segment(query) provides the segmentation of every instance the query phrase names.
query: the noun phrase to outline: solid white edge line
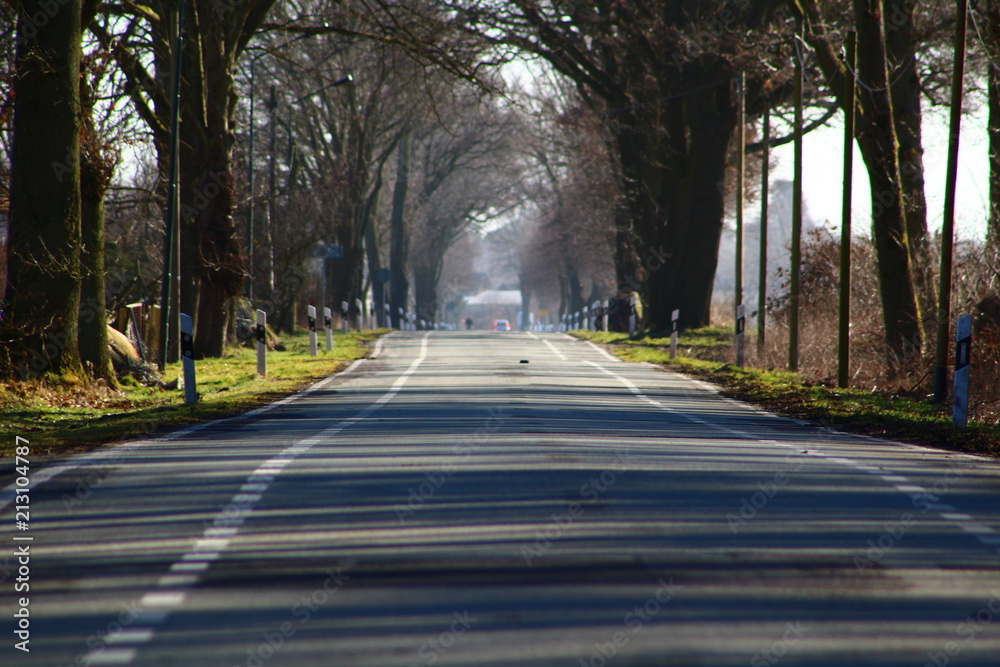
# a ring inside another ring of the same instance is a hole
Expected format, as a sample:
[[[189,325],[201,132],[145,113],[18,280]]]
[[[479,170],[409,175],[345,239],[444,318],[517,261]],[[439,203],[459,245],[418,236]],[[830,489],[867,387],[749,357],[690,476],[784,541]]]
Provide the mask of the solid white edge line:
[[[628,379],[587,359],[586,363],[615,379],[630,391],[635,397],[653,405],[666,409],[688,419],[718,430],[724,431],[759,444],[769,444],[767,440],[763,440],[747,432],[711,423],[675,410],[649,397]],[[986,536],[995,531],[987,525],[976,522],[972,515],[956,512],[940,511],[940,516],[964,531],[979,536]],[[921,494],[926,492],[924,488],[911,483],[906,477],[892,474],[881,474],[881,479],[890,484],[899,491],[906,493],[916,493]],[[833,456],[820,452],[809,452],[827,461],[841,465],[858,466],[858,461],[840,456]],[[741,402],[732,400],[733,404],[742,405]]]
[[[102,647],[101,652],[93,652],[85,655],[86,662],[84,664],[89,666],[106,665],[126,665],[131,663],[135,658],[138,651],[134,648],[110,648]]]
[[[582,341],[591,347],[610,361],[618,363],[624,363],[623,360],[613,355],[606,350],[602,348],[590,341],[584,340]],[[578,340],[583,340],[581,339],[575,339]]]
[[[568,359],[565,354],[558,350],[552,342],[546,339],[539,339],[547,346],[558,356],[561,361],[567,361]]]
[[[372,359],[376,359],[380,356],[384,342],[389,337],[393,336],[398,332],[391,332],[381,337],[376,341],[376,344],[372,354],[367,358]]]

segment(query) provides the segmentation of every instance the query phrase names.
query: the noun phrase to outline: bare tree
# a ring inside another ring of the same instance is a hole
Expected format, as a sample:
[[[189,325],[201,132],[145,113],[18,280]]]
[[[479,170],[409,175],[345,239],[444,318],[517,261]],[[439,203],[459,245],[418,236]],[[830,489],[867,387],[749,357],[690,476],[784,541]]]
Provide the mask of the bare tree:
[[[421,66],[396,48],[371,41],[350,39],[328,44],[302,44],[277,72],[285,101],[277,117],[294,144],[292,151],[274,150],[269,157],[278,161],[279,177],[276,192],[283,204],[278,207],[279,219],[270,222],[282,231],[277,243],[279,273],[285,274],[294,266],[301,263],[318,244],[339,244],[341,256],[328,261],[328,300],[351,303],[362,294],[365,283],[363,273],[367,242],[375,247],[368,248],[369,268],[380,266],[377,223],[388,164],[401,146],[412,116],[427,105],[427,92],[412,83],[420,74]],[[346,74],[358,72],[352,83],[345,82]],[[266,284],[258,292],[267,294]]]
[[[857,29],[859,94],[858,101],[858,144],[867,168],[872,192],[872,229],[878,260],[880,289],[887,344],[894,361],[912,358],[922,348],[923,330],[918,295],[927,313],[933,300],[929,243],[927,237],[920,138],[919,78],[915,62],[917,38],[913,35],[914,6],[883,0],[854,0],[849,4],[836,0],[794,0],[793,4],[807,26],[806,39],[813,48],[816,61],[841,105],[846,104],[846,87],[851,75],[838,53],[847,27]]]
[[[987,259],[991,261],[994,275],[994,289],[1000,288],[1000,0],[986,0],[977,28],[981,25],[986,51],[987,87],[989,154],[990,183],[986,241]]]
[[[199,356],[221,356],[224,346],[229,313],[228,300],[242,290],[245,274],[244,259],[233,219],[232,149],[235,142],[234,112],[237,100],[234,72],[236,62],[270,11],[275,0],[251,0],[231,3],[214,0],[188,1],[181,71],[180,176],[181,228],[181,310],[195,314],[196,328],[195,348]],[[148,126],[157,149],[162,201],[168,179],[170,98],[173,35],[176,28],[175,1],[153,0],[149,3],[109,6],[105,10],[120,15],[121,20],[106,25],[92,21],[91,28],[107,50],[114,56],[127,79],[134,108]]]
[[[764,62],[788,58],[769,45],[783,40],[782,2],[677,1],[654,6],[641,2],[582,4],[574,1],[540,2],[524,0],[499,5],[483,0],[454,0],[446,4],[461,16],[463,25],[499,45],[539,55],[577,85],[584,99],[603,115],[612,128],[626,205],[616,215],[616,270],[618,283],[626,284],[638,274],[646,277],[639,287],[652,328],[667,329],[672,308],[681,308],[684,328],[707,324],[717,255],[723,222],[725,165],[737,118],[734,74],[747,71],[752,95],[761,94],[767,81],[767,94],[787,89],[788,71]],[[670,262],[655,264],[650,257],[671,254]],[[647,264],[658,266],[656,271],[639,271]]]
[[[613,142],[600,116],[591,109],[571,90],[561,90],[559,96],[538,102],[538,127],[533,143],[532,158],[539,168],[531,199],[537,204],[539,221],[532,236],[533,250],[524,254],[522,277],[540,296],[546,293],[546,285],[558,285],[559,315],[581,310],[591,298],[605,298],[615,295],[617,288],[614,278],[616,215],[622,207],[621,189],[615,162]],[[589,294],[584,294],[585,282],[589,282]]]
[[[428,322],[436,321],[440,307],[439,286],[446,252],[470,226],[483,224],[505,213],[522,202],[522,192],[518,189],[524,167],[517,150],[518,136],[523,127],[515,111],[498,98],[480,95],[475,89],[459,84],[453,90],[452,103],[437,116],[426,119],[423,126],[414,132],[413,138],[415,157],[412,178],[416,181],[408,229],[417,317]]]

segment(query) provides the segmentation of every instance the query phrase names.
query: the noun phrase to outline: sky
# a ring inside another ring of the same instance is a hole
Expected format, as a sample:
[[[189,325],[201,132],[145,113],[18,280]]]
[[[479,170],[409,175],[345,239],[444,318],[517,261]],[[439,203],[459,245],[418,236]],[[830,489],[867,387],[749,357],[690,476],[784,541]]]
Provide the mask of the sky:
[[[981,93],[978,99],[967,100],[962,119],[956,199],[955,230],[959,239],[984,239],[989,197],[988,165],[987,109]],[[829,222],[836,230],[841,226],[843,155],[843,113],[838,113],[827,125],[804,136],[803,196],[806,209],[818,223]],[[923,116],[923,134],[925,181],[929,231],[933,234],[942,228],[949,127],[949,108],[930,108],[924,99]],[[869,235],[871,225],[870,189],[864,164],[855,141],[854,152],[853,205],[852,228],[854,235]],[[519,85],[530,90],[549,83],[544,63],[517,61],[505,66],[505,74]],[[793,145],[789,143],[772,151],[771,180],[793,180]],[[760,204],[751,204],[747,216],[750,221],[758,217],[753,207]],[[772,128],[772,135],[782,134],[780,130]]]
[[[956,234],[960,239],[984,239],[986,230],[986,215],[989,201],[988,166],[987,109],[982,105],[963,115],[960,141],[955,220]],[[803,198],[810,213],[820,224],[828,220],[837,230],[841,225],[843,157],[843,114],[838,114],[829,125],[806,135],[803,141]],[[941,229],[943,214],[948,144],[948,109],[929,109],[925,107],[923,125],[925,187],[928,209],[928,227],[932,234]],[[855,235],[869,234],[871,222],[870,190],[866,170],[855,142],[854,155],[853,202],[852,228]],[[773,150],[771,178],[791,180],[793,175],[793,145],[788,144]]]

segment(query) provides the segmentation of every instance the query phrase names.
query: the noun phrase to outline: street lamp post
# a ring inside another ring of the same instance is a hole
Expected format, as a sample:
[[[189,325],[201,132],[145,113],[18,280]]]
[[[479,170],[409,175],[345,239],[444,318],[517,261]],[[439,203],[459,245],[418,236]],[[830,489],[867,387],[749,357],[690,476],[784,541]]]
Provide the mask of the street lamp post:
[[[180,250],[179,235],[178,175],[179,129],[180,86],[184,36],[184,0],[179,0],[177,4],[176,27],[176,37],[172,77],[170,132],[170,151],[167,196],[167,220],[165,244],[160,326],[160,351],[159,366],[162,371],[171,359],[170,350],[170,325],[171,315],[179,317],[179,254]],[[179,332],[179,323],[175,330]]]
[[[281,44],[273,50],[264,50],[251,58],[250,65],[250,104],[248,128],[248,192],[249,196],[247,214],[247,279],[245,290],[248,299],[252,299],[253,260],[254,233],[253,229],[254,211],[254,154],[255,144],[254,129],[255,107],[255,68],[257,60],[267,55],[272,55],[277,51],[295,42],[322,33],[305,33]],[[323,27],[329,27],[324,22]]]
[[[341,78],[292,100],[288,104],[289,111],[288,120],[289,163],[291,163],[293,152],[293,137],[292,133],[293,123],[292,112],[297,104],[302,101],[331,88],[353,82],[354,76],[349,74]],[[322,259],[323,272],[322,299],[321,307],[326,305],[327,269],[327,262],[336,256],[327,253]],[[272,124],[272,133],[271,138],[272,142],[271,153],[272,166],[271,175],[271,200],[273,205],[275,187],[274,178],[274,154],[275,150],[274,139],[274,130]],[[272,123],[276,114],[277,103],[272,86]]]
[[[246,234],[247,242],[247,277],[245,290],[248,301],[253,299],[253,263],[254,231],[253,227],[254,213],[254,135],[255,101],[255,69],[256,61],[271,52],[265,51],[251,58],[250,67],[250,104],[248,130],[249,147],[248,152],[248,191],[247,230]]]

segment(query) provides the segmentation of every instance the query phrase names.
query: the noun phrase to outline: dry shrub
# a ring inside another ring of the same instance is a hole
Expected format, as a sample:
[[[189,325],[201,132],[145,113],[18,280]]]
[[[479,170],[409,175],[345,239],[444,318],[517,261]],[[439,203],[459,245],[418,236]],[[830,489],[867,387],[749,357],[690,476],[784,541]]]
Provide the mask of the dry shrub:
[[[900,359],[891,357],[885,339],[874,248],[870,239],[858,238],[852,246],[851,348],[850,378],[853,387],[923,398],[929,396],[932,390],[936,330],[932,322],[928,328],[921,351]],[[837,335],[839,284],[839,240],[826,229],[816,229],[803,239],[799,328],[799,370],[805,380],[832,386],[837,382]],[[985,247],[980,243],[962,242],[956,246],[949,364],[953,363],[955,319],[961,315],[975,312],[975,306],[990,294],[997,294],[998,267]],[[970,418],[987,423],[1000,423],[1000,323],[977,330],[974,338],[970,398]],[[769,299],[767,336],[762,356],[758,357],[752,341],[748,346],[750,364],[768,368],[784,368],[788,362],[788,315],[790,278],[787,270],[780,270],[781,296]]]

